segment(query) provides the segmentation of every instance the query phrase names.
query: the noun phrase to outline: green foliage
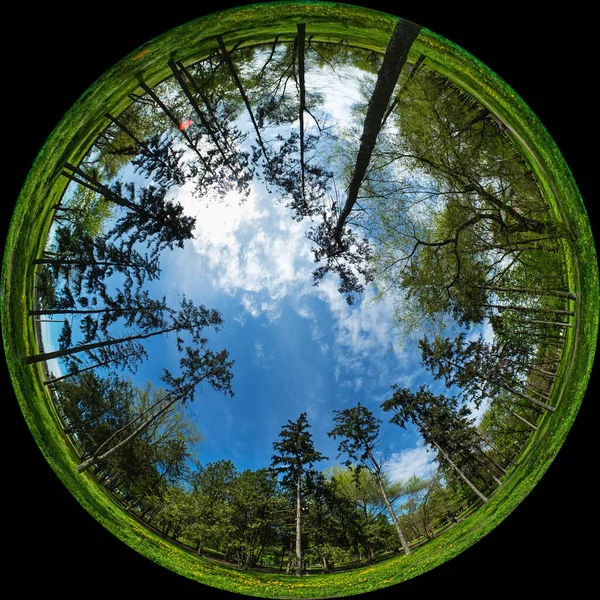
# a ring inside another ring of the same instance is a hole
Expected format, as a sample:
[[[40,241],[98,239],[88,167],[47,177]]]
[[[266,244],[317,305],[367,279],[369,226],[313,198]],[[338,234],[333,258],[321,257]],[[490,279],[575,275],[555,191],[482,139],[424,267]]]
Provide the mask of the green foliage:
[[[275,473],[283,475],[282,482],[285,487],[295,490],[299,481],[304,481],[312,476],[312,468],[313,464],[327,458],[314,448],[311,433],[307,430],[311,427],[308,422],[306,413],[302,413],[295,422],[290,420],[283,426],[279,435],[280,441],[273,442],[273,447],[277,454],[272,455],[271,467]]]

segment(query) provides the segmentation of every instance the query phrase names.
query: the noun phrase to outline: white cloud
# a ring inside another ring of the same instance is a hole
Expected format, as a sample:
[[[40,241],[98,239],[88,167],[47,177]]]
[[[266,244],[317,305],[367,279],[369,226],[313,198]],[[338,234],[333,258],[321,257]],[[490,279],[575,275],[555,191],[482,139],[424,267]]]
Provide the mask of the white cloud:
[[[255,348],[256,356],[258,359],[262,359],[265,357],[264,350],[264,344],[263,344],[259,342],[255,342]]]
[[[192,197],[190,189],[183,188],[178,196],[187,214],[196,216],[196,227],[193,247],[205,273],[205,278],[210,278],[216,287],[230,295],[244,294],[241,304],[255,317],[264,313],[271,319],[278,319],[279,311],[274,303],[285,297],[302,295],[307,281],[311,283],[311,243],[305,236],[308,224],[292,220],[290,210],[274,204],[273,195],[268,194],[261,184],[253,184],[248,198],[242,203],[232,194],[222,200],[199,201]]]
[[[398,453],[393,453],[386,464],[386,471],[392,481],[400,481],[404,482],[414,475],[423,478],[431,476],[437,470],[437,463],[433,462],[434,454],[432,451],[428,452],[424,446],[419,445],[414,448],[404,450]]]

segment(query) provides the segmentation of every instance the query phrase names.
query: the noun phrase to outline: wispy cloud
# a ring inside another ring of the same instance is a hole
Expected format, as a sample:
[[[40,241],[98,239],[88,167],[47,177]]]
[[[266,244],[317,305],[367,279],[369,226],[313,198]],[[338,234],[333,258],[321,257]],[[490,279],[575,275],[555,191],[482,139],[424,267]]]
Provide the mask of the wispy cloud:
[[[434,453],[430,451],[429,453],[423,445],[417,445],[416,447],[404,450],[398,453],[393,453],[386,464],[386,471],[392,481],[406,481],[415,475],[421,478],[425,478],[433,475],[437,468],[437,463],[434,462]]]

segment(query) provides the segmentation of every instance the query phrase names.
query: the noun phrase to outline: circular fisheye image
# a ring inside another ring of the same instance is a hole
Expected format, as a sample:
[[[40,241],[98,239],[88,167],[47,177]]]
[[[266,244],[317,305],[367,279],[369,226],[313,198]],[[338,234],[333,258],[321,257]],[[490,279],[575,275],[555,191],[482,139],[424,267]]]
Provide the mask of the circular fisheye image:
[[[462,585],[471,580],[476,589],[520,579],[520,591],[538,589],[546,560],[576,565],[563,551],[582,540],[573,528],[583,455],[580,435],[598,336],[598,263],[586,198],[557,136],[544,125],[544,103],[533,106],[468,47],[469,34],[427,20],[353,4],[302,1],[243,4],[200,16],[146,20],[89,24],[96,36],[79,30],[56,44],[66,52],[50,71],[40,56],[16,81],[35,83],[49,99],[23,98],[27,110],[10,127],[27,160],[10,205],[2,265],[1,320],[13,434],[20,448],[8,459],[15,514],[22,523],[14,564],[35,552],[40,586],[62,588],[73,582],[106,586],[107,593],[178,591],[267,598],[329,598]],[[52,98],[59,114],[46,118]],[[119,38],[131,26],[130,42]],[[69,62],[70,46],[80,48]]]

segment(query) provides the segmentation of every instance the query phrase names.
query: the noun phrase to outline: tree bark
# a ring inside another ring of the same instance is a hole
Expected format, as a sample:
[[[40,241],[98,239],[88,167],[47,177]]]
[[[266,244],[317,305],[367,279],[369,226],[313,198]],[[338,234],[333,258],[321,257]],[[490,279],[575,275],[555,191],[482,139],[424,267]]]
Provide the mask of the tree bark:
[[[509,392],[514,395],[526,400],[545,410],[549,412],[555,412],[555,408],[547,404],[540,401],[520,392],[511,386],[500,383],[502,382],[497,382],[492,381],[492,383],[496,383],[498,385],[503,389]]]
[[[472,482],[466,477],[455,463],[451,459],[441,447],[433,439],[433,443],[437,450],[453,469],[469,487],[484,503],[488,503],[488,498],[476,488]]]
[[[298,474],[296,497],[296,538],[295,542],[296,562],[295,573],[296,577],[301,577],[302,573],[302,560],[301,525],[301,473]]]
[[[27,311],[29,316],[55,315],[60,314],[69,314],[73,315],[80,314],[100,314],[114,312],[120,312],[124,314],[135,312],[151,311],[155,312],[156,308],[152,309],[139,307],[132,307],[128,308],[114,308],[92,309],[51,309],[31,310]]]
[[[24,358],[26,364],[31,364],[56,358],[60,358],[65,356],[112,345],[140,339],[146,339],[153,336],[177,330],[177,326],[150,333],[107,340],[100,342],[96,342],[66,349],[33,355]]]
[[[81,169],[69,163],[65,163],[65,169],[69,169],[73,172],[69,173],[63,170],[63,175],[75,182],[93,191],[102,195],[107,201],[112,202],[122,207],[136,212],[141,215],[147,215],[138,205],[123,198],[106,186],[87,174]]]
[[[195,152],[207,171],[210,171],[210,166],[200,152],[193,141],[185,130],[185,129],[180,128],[180,122],[168,107],[167,107],[153,90],[143,82],[141,82],[140,86],[152,98],[173,124],[176,129],[180,132],[187,142],[189,147]]]
[[[575,293],[558,290],[542,290],[534,288],[516,287],[510,287],[494,286],[485,288],[491,291],[509,292],[520,293],[526,293],[534,295],[546,295],[576,300],[577,296]]]
[[[153,415],[141,423],[134,431],[121,441],[100,456],[92,456],[76,467],[77,471],[81,473],[88,469],[94,464],[102,461],[109,457],[131,440],[143,433],[146,429],[172,406],[187,394],[191,388],[196,385],[200,381],[196,381],[192,385],[187,387],[185,391],[171,399]]]
[[[379,464],[375,460],[369,451],[369,458],[374,466],[374,474],[381,492],[383,499],[396,530],[399,540],[404,552],[407,556],[411,554],[410,549],[401,528],[400,524],[389,499],[382,480]]]
[[[305,80],[305,40],[306,24],[297,24],[297,41],[298,63],[298,73],[300,93],[299,120],[301,177],[302,200],[306,202],[305,183],[305,152],[304,129],[304,114],[306,107]]]
[[[116,357],[109,360],[86,367],[77,371],[71,372],[56,378],[50,379],[43,382],[44,385],[49,385],[54,384],[60,381],[79,374],[88,371],[101,367],[105,366],[109,364],[120,360],[124,360],[134,355],[138,354],[138,352],[133,352],[122,357]]]
[[[527,313],[549,313],[570,316],[574,316],[575,313],[572,311],[560,309],[547,308],[543,307],[526,307],[514,305],[506,305],[484,304],[483,307],[488,308],[493,308],[501,310],[509,310]]]
[[[483,441],[488,445],[496,452],[502,456],[507,461],[515,466],[518,466],[518,463],[514,461],[504,453],[500,450],[485,436],[476,428],[475,431],[482,441]]]
[[[238,175],[237,171],[234,169],[219,142],[210,123],[204,114],[185,81],[183,80],[182,73],[174,61],[170,60],[168,64],[176,79],[191,105],[198,116],[204,128],[205,128],[222,157],[224,162],[235,177],[239,176]]]
[[[338,219],[334,232],[334,240],[341,247],[341,234],[347,219],[357,199],[358,192],[365,176],[377,138],[381,128],[384,115],[400,73],[406,61],[410,48],[420,31],[421,27],[409,21],[399,20],[396,25],[387,48],[366,113],[360,145],[346,201]]]
[[[533,424],[517,413],[516,412],[511,410],[511,414],[526,424],[535,431],[538,431],[538,427]]]
[[[229,71],[237,86],[256,133],[259,144],[263,152],[263,156],[267,158],[267,152],[263,142],[262,137],[252,110],[250,103],[232,60],[221,35],[217,36],[217,40],[219,47]]]

